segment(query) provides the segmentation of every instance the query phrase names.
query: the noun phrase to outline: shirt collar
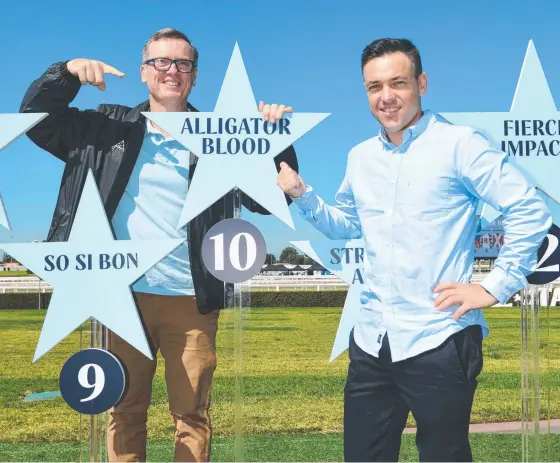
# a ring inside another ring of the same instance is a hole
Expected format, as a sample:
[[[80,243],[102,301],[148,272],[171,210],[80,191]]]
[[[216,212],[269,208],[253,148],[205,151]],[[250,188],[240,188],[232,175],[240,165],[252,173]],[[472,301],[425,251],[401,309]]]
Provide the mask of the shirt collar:
[[[420,135],[425,132],[428,127],[432,121],[434,117],[433,113],[428,110],[424,110],[422,115],[420,119],[413,125],[409,127],[404,131],[403,136],[402,144],[399,146],[403,146],[415,139]],[[393,150],[396,146],[389,139],[383,126],[380,130],[379,135],[380,139],[385,146]]]

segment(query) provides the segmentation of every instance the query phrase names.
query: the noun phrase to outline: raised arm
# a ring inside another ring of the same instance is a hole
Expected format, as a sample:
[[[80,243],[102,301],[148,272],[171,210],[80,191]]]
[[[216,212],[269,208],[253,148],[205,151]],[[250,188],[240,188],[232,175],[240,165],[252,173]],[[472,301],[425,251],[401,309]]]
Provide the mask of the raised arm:
[[[49,115],[27,132],[27,136],[38,146],[54,155],[63,161],[67,160],[68,155],[77,145],[91,118],[102,116],[92,110],[81,110],[69,106],[76,96],[82,84],[90,84],[96,86],[101,90],[106,90],[104,75],[108,73],[121,77],[125,75],[115,68],[99,61],[79,58],[66,62],[61,62],[51,65],[46,72],[33,82],[26,92],[20,107],[20,113],[47,113]]]
[[[294,202],[301,210],[301,215],[318,230],[330,239],[356,239],[362,237],[362,230],[355,205],[353,191],[346,175],[335,197],[337,205],[333,206],[328,205],[314,192],[312,187],[305,184],[301,176],[286,163],[282,163],[278,179],[278,183],[285,193],[292,197]]]

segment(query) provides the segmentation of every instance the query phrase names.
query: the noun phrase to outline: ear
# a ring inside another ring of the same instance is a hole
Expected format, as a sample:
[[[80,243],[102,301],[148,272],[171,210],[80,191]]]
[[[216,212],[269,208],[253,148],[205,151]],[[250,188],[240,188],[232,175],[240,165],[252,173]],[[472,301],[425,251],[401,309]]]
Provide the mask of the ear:
[[[193,88],[196,84],[197,72],[198,68],[194,68],[194,69],[192,73],[192,86]]]
[[[424,96],[425,93],[427,89],[427,77],[425,72],[423,72],[418,78],[420,96]]]
[[[140,67],[141,80],[143,83],[147,82],[147,70],[145,65],[143,63]]]

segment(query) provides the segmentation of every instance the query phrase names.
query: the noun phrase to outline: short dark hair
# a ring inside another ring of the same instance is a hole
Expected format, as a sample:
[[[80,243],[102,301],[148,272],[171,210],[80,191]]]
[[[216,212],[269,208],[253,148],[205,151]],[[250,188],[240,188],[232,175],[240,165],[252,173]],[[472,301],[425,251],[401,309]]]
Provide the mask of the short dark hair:
[[[408,39],[382,38],[374,41],[364,48],[361,59],[362,70],[367,63],[372,59],[380,57],[392,53],[401,52],[407,55],[412,62],[416,78],[418,78],[422,72],[422,66],[419,52],[415,45]]]
[[[198,59],[198,51],[185,34],[173,28],[165,28],[158,31],[151,36],[146,43],[143,48],[142,53],[142,61],[145,61],[147,58],[147,53],[149,45],[154,42],[163,39],[177,39],[186,41],[190,45],[193,50],[193,59],[196,66]]]

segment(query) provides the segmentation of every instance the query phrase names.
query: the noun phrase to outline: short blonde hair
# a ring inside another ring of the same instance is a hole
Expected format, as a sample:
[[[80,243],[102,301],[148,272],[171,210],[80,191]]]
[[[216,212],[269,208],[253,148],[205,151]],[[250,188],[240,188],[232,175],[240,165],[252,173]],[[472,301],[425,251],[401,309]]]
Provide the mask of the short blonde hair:
[[[151,36],[146,43],[143,48],[142,53],[142,61],[146,60],[148,55],[147,51],[150,44],[156,41],[163,39],[177,39],[186,41],[190,45],[193,50],[193,60],[196,66],[198,59],[198,51],[185,34],[173,28],[165,28],[158,31]]]

